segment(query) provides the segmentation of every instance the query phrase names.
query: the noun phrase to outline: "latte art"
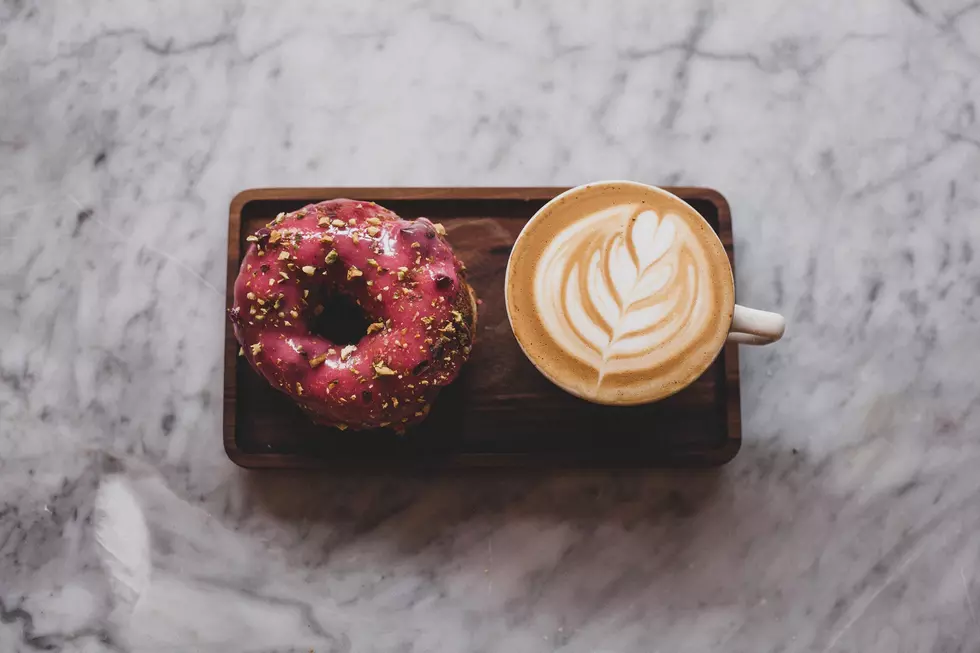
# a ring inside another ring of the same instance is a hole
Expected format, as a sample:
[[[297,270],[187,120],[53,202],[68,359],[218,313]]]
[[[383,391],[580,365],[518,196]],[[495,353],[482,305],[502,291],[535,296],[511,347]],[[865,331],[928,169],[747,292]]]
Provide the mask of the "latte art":
[[[627,373],[659,366],[683,355],[704,336],[713,324],[713,287],[701,279],[708,266],[703,246],[686,221],[671,212],[662,217],[642,204],[617,205],[579,220],[560,233],[546,249],[535,271],[534,299],[548,333],[569,354],[596,370],[596,386],[600,386],[607,375]]]
[[[574,189],[547,203],[523,229],[509,258],[507,276],[507,307],[514,334],[525,353],[545,376],[574,395],[596,402],[623,405],[656,401],[691,383],[708,368],[726,340],[734,309],[734,285],[727,253],[708,223],[689,205],[663,190],[630,182],[603,182]]]

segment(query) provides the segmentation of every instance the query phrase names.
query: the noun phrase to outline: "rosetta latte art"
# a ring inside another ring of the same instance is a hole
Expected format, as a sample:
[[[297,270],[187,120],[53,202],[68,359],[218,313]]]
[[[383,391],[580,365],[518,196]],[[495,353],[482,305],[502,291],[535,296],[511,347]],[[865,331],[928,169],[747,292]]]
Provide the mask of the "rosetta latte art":
[[[621,204],[575,220],[553,238],[536,267],[534,278],[534,300],[547,333],[570,355],[597,371],[596,391],[609,376],[666,366],[682,360],[689,352],[712,337],[715,291],[707,276],[711,270],[704,244],[684,219],[668,212],[663,218],[644,204]]]

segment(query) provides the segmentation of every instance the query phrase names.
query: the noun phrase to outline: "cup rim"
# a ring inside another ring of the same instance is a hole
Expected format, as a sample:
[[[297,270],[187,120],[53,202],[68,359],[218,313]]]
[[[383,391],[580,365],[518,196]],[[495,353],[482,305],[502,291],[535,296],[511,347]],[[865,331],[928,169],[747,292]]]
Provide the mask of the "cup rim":
[[[629,180],[599,180],[571,187],[546,202],[525,223],[514,242],[508,258],[504,282],[504,302],[509,325],[512,333],[526,359],[547,379],[562,390],[588,402],[601,405],[616,406],[642,405],[663,400],[687,388],[702,374],[704,370],[687,383],[681,385],[654,399],[629,402],[610,402],[583,395],[562,382],[540,366],[530,354],[517,334],[512,313],[509,290],[514,256],[523,238],[531,226],[549,207],[570,195],[599,186],[617,185],[638,188],[664,196],[686,207],[703,222],[718,245],[725,254],[724,258],[732,289],[726,312],[727,316],[723,316],[730,330],[734,315],[735,300],[734,287],[734,274],[730,259],[718,234],[698,211],[682,198],[660,187]],[[710,361],[715,360],[725,346],[724,340]]]

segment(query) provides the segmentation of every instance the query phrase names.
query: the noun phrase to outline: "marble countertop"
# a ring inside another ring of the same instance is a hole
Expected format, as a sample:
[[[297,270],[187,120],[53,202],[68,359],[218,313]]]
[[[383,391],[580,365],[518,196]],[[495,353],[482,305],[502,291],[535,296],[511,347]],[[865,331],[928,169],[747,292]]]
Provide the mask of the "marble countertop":
[[[980,133],[980,3],[975,1],[751,2],[371,2],[47,3],[19,0],[0,8],[0,651],[424,651],[428,652],[975,651],[980,647]],[[716,472],[408,478],[245,473],[228,462],[220,442],[227,203],[241,188],[277,185],[570,185],[600,178],[710,186],[725,192],[733,208],[741,302],[786,313],[791,331],[779,346],[742,350],[743,448],[734,462]]]

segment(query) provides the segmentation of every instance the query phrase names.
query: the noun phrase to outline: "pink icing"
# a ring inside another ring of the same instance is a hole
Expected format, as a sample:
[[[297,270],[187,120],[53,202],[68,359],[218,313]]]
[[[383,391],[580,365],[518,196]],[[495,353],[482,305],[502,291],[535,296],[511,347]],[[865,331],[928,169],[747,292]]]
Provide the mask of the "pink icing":
[[[387,426],[400,430],[424,419],[441,386],[451,383],[468,357],[474,335],[475,303],[464,279],[464,269],[442,234],[444,230],[423,217],[409,222],[377,204],[343,199],[322,202],[279,217],[252,236],[235,285],[231,316],[236,336],[250,365],[273,386],[292,397],[318,424],[363,430]],[[360,341],[347,348],[310,331],[310,326],[328,295],[344,293],[360,304],[372,325]]]

